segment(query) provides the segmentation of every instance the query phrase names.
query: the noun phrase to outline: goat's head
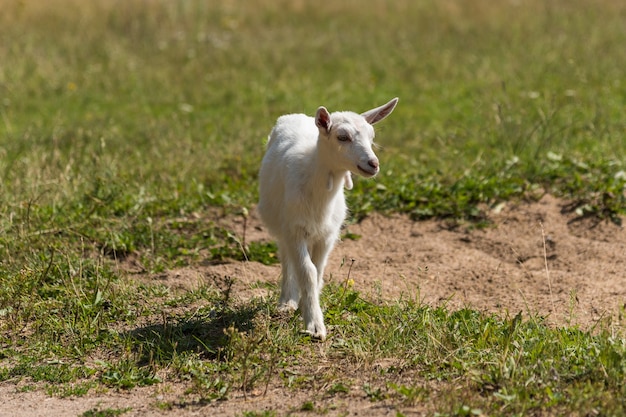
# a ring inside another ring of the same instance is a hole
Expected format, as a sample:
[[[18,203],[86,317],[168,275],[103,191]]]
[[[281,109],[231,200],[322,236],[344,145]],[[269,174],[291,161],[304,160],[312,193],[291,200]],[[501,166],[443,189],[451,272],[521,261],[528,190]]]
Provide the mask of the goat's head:
[[[379,171],[379,161],[373,150],[374,130],[373,125],[387,117],[394,110],[399,98],[395,98],[383,105],[360,114],[352,112],[339,112],[329,113],[325,107],[319,107],[315,117],[315,122],[320,132],[320,137],[326,139],[321,141],[320,145],[333,150],[328,155],[333,159],[332,163],[338,168],[366,177],[374,177]]]

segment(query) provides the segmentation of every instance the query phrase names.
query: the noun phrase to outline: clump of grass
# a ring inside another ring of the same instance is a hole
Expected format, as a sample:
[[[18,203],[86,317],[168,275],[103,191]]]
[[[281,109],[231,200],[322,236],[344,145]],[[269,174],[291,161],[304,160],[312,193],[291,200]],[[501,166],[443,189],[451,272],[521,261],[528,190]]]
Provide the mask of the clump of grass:
[[[131,408],[115,409],[117,408],[101,408],[97,407],[86,411],[80,415],[83,417],[114,417],[119,416],[128,412],[132,410]]]
[[[601,400],[606,395],[589,396],[591,387],[613,390],[615,396],[623,395],[620,383],[624,370],[622,366],[614,367],[626,354],[621,341],[610,336],[607,329],[596,334],[573,328],[552,328],[542,322],[541,318],[532,316],[524,320],[521,312],[515,316],[503,318],[479,313],[471,310],[447,311],[444,307],[436,308],[420,305],[408,300],[391,305],[371,303],[352,290],[336,290],[331,295],[328,316],[330,326],[340,324],[333,341],[336,350],[357,363],[372,363],[381,358],[397,358],[397,364],[387,372],[398,376],[405,372],[418,371],[422,378],[449,381],[462,379],[469,390],[467,394],[473,405],[481,409],[496,412],[504,407],[508,413],[524,413],[539,409],[573,410],[584,403],[583,409],[592,410],[602,401],[601,407],[621,411],[623,403]],[[386,390],[399,394],[406,401],[441,401],[439,411],[452,404],[450,411],[463,408],[463,394],[447,393],[440,397],[433,398],[423,388],[393,382]],[[369,383],[370,398],[385,398],[380,389],[374,391]],[[604,370],[607,365],[614,371],[608,373]],[[345,330],[351,337],[342,337]],[[393,376],[388,375],[384,378],[393,380]]]

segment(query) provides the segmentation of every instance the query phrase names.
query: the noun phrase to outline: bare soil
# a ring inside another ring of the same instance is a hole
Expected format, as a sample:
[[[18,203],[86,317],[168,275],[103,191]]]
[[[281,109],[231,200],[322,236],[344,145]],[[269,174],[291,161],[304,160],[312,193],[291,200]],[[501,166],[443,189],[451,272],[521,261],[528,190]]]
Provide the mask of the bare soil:
[[[399,297],[411,297],[429,305],[447,305],[450,310],[466,307],[492,313],[544,317],[549,323],[559,326],[577,326],[588,330],[602,320],[604,325],[622,327],[626,300],[626,234],[623,228],[609,221],[578,217],[567,202],[546,195],[538,202],[507,203],[488,213],[493,226],[479,228],[436,220],[413,222],[405,216],[373,214],[357,224],[347,226],[345,231],[358,238],[345,239],[337,245],[330,258],[327,271],[328,281],[339,282],[350,279],[362,294],[376,300],[393,300]],[[85,397],[64,399],[46,396],[43,392],[19,392],[12,383],[1,383],[0,388],[0,416],[77,416],[95,407],[120,409],[130,408],[123,416],[171,415],[194,416],[240,415],[245,411],[279,410],[279,414],[301,415],[305,412],[294,412],[306,399],[316,398],[315,406],[326,410],[328,415],[395,415],[395,409],[382,403],[372,403],[362,396],[351,394],[329,400],[311,393],[303,399],[276,386],[266,393],[253,392],[246,398],[235,393],[228,401],[205,404],[180,403],[179,398],[186,387],[165,384],[123,392],[94,393]],[[168,285],[179,288],[194,288],[210,276],[229,276],[236,279],[234,294],[242,299],[268,295],[259,282],[277,282],[281,267],[248,262],[234,262],[218,265],[208,265],[171,271],[160,278]],[[251,214],[246,227],[247,242],[271,240],[255,214]],[[238,232],[243,232],[243,220],[236,216],[216,220]],[[154,405],[161,401],[170,401],[181,406],[161,411]],[[418,415],[425,411],[418,408],[402,410],[405,415]],[[329,363],[320,363],[320,368],[333,365]]]

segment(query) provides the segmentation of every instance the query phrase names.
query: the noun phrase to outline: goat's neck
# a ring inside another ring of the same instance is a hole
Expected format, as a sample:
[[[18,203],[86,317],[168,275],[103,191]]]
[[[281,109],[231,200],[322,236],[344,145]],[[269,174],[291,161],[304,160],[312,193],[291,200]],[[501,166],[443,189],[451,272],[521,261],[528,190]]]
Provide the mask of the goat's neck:
[[[345,170],[337,169],[327,162],[330,160],[322,149],[318,147],[313,163],[315,164],[316,170],[315,177],[316,187],[323,188],[330,194],[334,194],[337,192],[342,190],[343,182],[345,178],[346,172]]]

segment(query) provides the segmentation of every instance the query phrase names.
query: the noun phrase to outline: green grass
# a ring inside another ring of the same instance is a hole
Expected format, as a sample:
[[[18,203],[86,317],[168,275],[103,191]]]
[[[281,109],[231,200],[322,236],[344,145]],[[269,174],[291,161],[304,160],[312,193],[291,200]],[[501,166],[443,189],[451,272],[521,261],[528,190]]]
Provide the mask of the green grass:
[[[326,316],[334,338],[320,347],[299,334],[299,317],[275,318],[274,299],[232,303],[228,283],[211,283],[179,294],[156,284],[138,283],[115,263],[135,257],[145,276],[185,265],[245,258],[269,264],[276,262],[274,244],[245,243],[240,232],[215,223],[216,213],[245,218],[257,199],[257,174],[266,136],[278,115],[290,112],[313,113],[316,108],[365,110],[399,95],[399,108],[377,129],[382,172],[375,181],[357,181],[348,198],[354,221],[373,210],[409,213],[414,219],[441,217],[480,223],[486,221],[485,208],[510,199],[535,199],[546,192],[567,198],[578,215],[600,216],[618,222],[626,210],[624,191],[626,85],[623,80],[626,8],[617,0],[540,2],[370,1],[318,5],[312,2],[216,2],[186,1],[122,2],[65,0],[24,2],[7,0],[0,17],[0,379],[45,386],[51,395],[83,395],[93,388],[126,389],[165,382],[192,381],[193,393],[209,401],[228,398],[231,393],[276,383],[294,391],[329,382],[327,396],[341,396],[359,389],[372,401],[389,401],[398,410],[426,402],[440,415],[567,413],[614,415],[624,413],[624,338],[605,329],[550,328],[538,317],[492,317],[468,310],[450,311],[405,300],[384,303],[365,300],[355,292],[334,286],[325,293]],[[305,376],[320,355],[337,358],[336,374]],[[384,358],[396,365],[362,377],[356,369]],[[88,415],[119,415],[127,410],[93,410]],[[312,401],[301,406],[322,413]]]

